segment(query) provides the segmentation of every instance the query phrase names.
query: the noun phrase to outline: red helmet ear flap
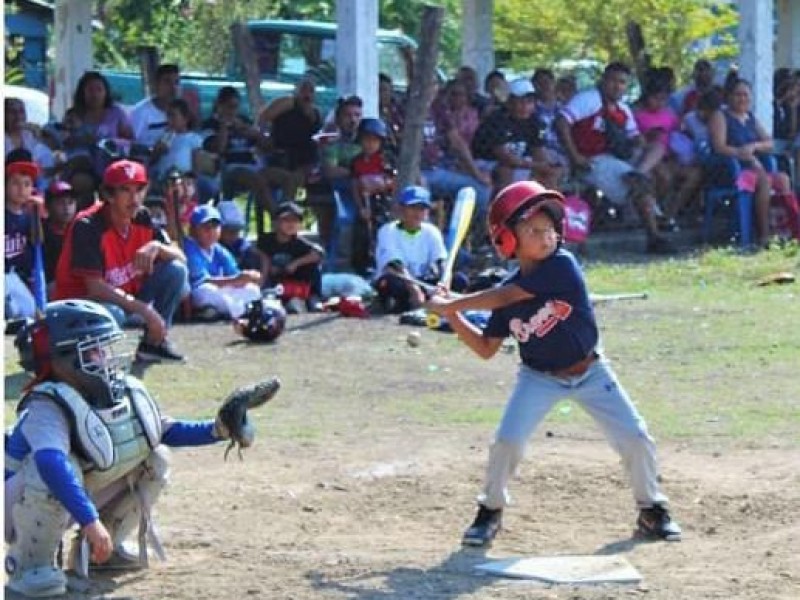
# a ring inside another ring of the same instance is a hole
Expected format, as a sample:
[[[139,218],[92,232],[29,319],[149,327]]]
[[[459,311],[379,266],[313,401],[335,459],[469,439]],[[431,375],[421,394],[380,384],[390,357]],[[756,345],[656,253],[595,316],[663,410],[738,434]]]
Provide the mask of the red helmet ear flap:
[[[49,375],[51,364],[51,357],[49,331],[44,321],[40,321],[34,324],[31,333],[31,343],[35,373],[38,375]]]
[[[513,258],[516,252],[517,240],[515,235],[511,229],[505,226],[497,227],[492,239],[493,244],[497,252],[502,258],[507,259]]]

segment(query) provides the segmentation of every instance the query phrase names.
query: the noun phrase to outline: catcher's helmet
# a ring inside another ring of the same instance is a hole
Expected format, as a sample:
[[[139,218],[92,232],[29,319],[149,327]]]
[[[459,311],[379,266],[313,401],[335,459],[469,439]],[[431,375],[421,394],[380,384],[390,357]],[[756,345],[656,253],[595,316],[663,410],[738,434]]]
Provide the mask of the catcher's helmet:
[[[515,256],[517,242],[516,237],[512,229],[515,223],[521,219],[530,217],[535,211],[546,210],[553,220],[557,233],[561,236],[563,225],[564,209],[563,205],[564,199],[560,192],[546,188],[536,181],[521,181],[510,184],[500,191],[490,205],[488,213],[488,224],[489,232],[492,242],[500,256],[507,259]]]
[[[254,342],[272,342],[283,332],[286,320],[286,312],[279,300],[271,299],[258,299],[248,304],[244,313],[240,318],[242,325],[240,329],[243,336]]]
[[[374,135],[382,140],[386,139],[388,134],[386,125],[383,120],[376,118],[362,118],[359,124],[358,131],[359,139],[362,135],[367,134]]]
[[[53,376],[53,367],[57,365],[60,371],[69,373],[90,404],[101,408],[111,406],[123,397],[125,389],[125,378],[131,362],[132,352],[122,344],[125,336],[114,318],[105,307],[92,301],[72,299],[48,303],[43,317],[26,325],[18,334],[15,343],[19,351],[21,367],[33,371],[38,379],[43,380]]]

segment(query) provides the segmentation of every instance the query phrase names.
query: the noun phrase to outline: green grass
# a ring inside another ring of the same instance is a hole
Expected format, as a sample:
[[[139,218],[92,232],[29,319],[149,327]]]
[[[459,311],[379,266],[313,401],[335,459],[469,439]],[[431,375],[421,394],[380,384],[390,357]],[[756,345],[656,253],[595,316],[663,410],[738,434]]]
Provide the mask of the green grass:
[[[603,304],[596,307],[605,350],[622,382],[658,439],[706,445],[731,444],[799,446],[800,442],[800,394],[796,393],[800,362],[800,283],[760,287],[755,284],[764,275],[780,271],[798,272],[800,253],[796,245],[751,255],[717,250],[685,258],[641,264],[588,264],[586,271],[592,293],[648,291],[648,299]],[[280,375],[285,385],[273,407],[253,414],[258,428],[273,437],[323,445],[332,436],[347,436],[357,440],[391,429],[445,428],[489,432],[496,426],[514,379],[516,354],[500,353],[490,361],[480,361],[453,335],[423,330],[421,347],[411,350],[404,341],[409,329],[398,325],[395,318],[367,320],[339,319],[298,333],[286,332],[277,345],[255,346],[243,345],[227,326],[178,326],[173,337],[191,359],[185,366],[158,366],[146,371],[145,382],[168,414],[196,418],[212,417],[221,398],[237,385],[273,373]],[[15,403],[23,381],[10,336],[5,336],[5,424],[12,422]],[[544,427],[598,432],[577,404],[570,401],[555,406]]]

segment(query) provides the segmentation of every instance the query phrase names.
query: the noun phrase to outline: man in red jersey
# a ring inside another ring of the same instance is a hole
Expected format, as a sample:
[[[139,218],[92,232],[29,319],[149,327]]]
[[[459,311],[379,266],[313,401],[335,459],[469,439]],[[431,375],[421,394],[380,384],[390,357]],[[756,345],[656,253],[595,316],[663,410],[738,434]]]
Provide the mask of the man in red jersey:
[[[148,183],[146,170],[140,163],[120,159],[105,170],[101,192],[102,200],[78,214],[66,234],[63,250],[56,269],[56,299],[79,298],[92,300],[105,304],[120,325],[143,323],[145,331],[137,349],[137,359],[153,361],[167,360],[181,361],[184,357],[177,352],[166,336],[175,312],[189,288],[185,254],[180,248],[172,244],[164,232],[154,227],[142,205]]]

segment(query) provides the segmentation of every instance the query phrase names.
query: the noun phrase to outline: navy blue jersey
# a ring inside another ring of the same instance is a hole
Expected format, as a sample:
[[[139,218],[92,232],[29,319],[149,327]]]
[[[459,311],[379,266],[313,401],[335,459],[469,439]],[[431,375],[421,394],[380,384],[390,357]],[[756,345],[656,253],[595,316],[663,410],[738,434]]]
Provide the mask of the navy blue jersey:
[[[503,284],[516,284],[534,297],[493,311],[483,335],[502,338],[513,335],[518,342],[520,357],[524,364],[537,371],[557,371],[570,366],[587,357],[596,347],[598,340],[598,329],[583,275],[575,257],[561,247],[531,272],[523,276],[518,269]]]
[[[5,230],[4,234],[5,248],[5,272],[9,272],[13,268],[20,276],[24,280],[30,277],[32,266],[32,252],[30,241],[32,223],[30,214],[26,212],[21,214],[15,213],[5,209]]]

